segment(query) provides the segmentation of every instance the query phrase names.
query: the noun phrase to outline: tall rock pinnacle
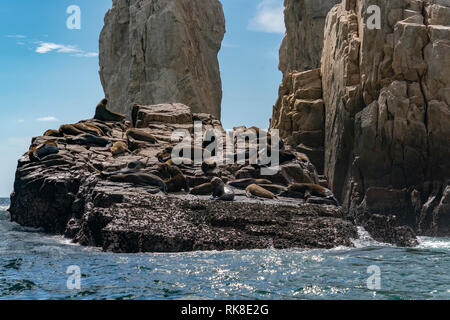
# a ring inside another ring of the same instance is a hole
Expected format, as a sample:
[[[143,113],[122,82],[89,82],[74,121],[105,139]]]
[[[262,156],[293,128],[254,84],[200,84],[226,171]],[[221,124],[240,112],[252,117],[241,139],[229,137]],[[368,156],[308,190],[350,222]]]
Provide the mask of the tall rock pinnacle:
[[[222,93],[220,73],[217,56],[225,33],[225,19],[221,3],[217,0],[113,0],[113,5],[105,17],[105,24],[100,37],[100,75],[105,94],[108,99],[111,110],[129,115],[132,104],[153,104],[179,102],[190,106],[194,112],[205,112],[220,118]]]

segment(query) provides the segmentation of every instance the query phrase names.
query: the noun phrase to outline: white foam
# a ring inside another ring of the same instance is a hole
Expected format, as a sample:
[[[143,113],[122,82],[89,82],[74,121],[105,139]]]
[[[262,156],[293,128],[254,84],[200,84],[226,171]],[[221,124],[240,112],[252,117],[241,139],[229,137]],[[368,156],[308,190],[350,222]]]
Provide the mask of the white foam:
[[[442,238],[422,237],[418,237],[419,243],[418,249],[419,248],[428,249],[450,249],[450,238]]]
[[[361,248],[375,246],[393,246],[391,245],[386,243],[382,243],[377,241],[373,239],[367,231],[362,226],[358,226],[357,229],[358,234],[358,238],[356,239],[352,239],[352,243],[354,244],[356,248]]]
[[[8,206],[2,205],[0,205],[0,211],[5,211],[9,208],[9,204]]]

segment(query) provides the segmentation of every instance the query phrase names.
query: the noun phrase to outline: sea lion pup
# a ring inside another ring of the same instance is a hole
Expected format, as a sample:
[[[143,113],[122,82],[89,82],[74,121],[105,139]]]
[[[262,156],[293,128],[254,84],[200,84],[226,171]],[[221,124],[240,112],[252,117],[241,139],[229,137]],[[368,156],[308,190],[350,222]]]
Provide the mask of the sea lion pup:
[[[137,172],[133,173],[115,175],[109,176],[108,179],[113,182],[124,183],[129,183],[140,186],[154,186],[158,187],[165,193],[167,193],[167,187],[163,180],[159,177],[155,175],[148,173]]]
[[[161,164],[158,169],[159,172],[168,176],[171,177],[163,182],[167,185],[167,191],[170,192],[179,192],[183,189],[187,192],[189,192],[189,187],[186,178],[182,172],[178,167],[165,164]]]
[[[45,132],[43,135],[44,136],[58,137],[62,137],[62,133],[60,131],[52,129],[46,131]]]
[[[94,119],[107,122],[109,121],[116,122],[122,121],[126,118],[123,115],[109,111],[107,108],[108,100],[104,99],[97,105],[95,114]]]
[[[130,128],[132,129],[128,129],[126,133],[127,137],[130,138],[140,141],[148,142],[152,144],[154,144],[158,143],[158,141],[153,135],[149,133],[144,130],[135,128]]]
[[[68,144],[89,145],[93,145],[103,147],[110,147],[112,146],[112,142],[106,138],[100,137],[90,134],[85,133],[72,138],[67,139]]]
[[[315,184],[301,183],[294,183],[288,187],[288,191],[303,194],[305,199],[306,199],[312,196],[316,197],[320,197],[333,200],[336,204],[338,206],[340,205],[338,201],[335,197],[331,190],[328,189],[320,185]]]
[[[213,200],[226,201],[234,201],[235,195],[234,191],[229,187],[225,185],[223,181],[219,178],[216,177],[211,180],[211,184],[214,188],[212,195]]]
[[[127,152],[130,153],[128,146],[125,142],[121,141],[119,141],[114,143],[110,150],[113,156],[116,156]]]
[[[77,128],[73,125],[69,124],[64,124],[66,125],[61,125],[59,129],[59,132],[62,134],[75,136],[80,135],[85,133]]]
[[[273,183],[269,180],[265,179],[259,179],[247,178],[243,178],[245,179],[240,179],[228,182],[227,184],[233,187],[240,189],[246,189],[249,185],[254,184],[258,185],[263,184],[271,184]]]
[[[204,161],[203,160],[201,167],[202,170],[204,174],[208,174],[215,170],[217,168],[217,164],[216,162],[209,159],[208,159]]]
[[[30,159],[30,160],[34,162],[39,161],[43,158],[51,154],[55,154],[59,152],[59,149],[55,141],[50,140],[43,143],[35,147],[30,148],[30,149],[27,153]]]
[[[271,199],[275,199],[276,197],[273,193],[267,190],[260,186],[255,184],[250,184],[246,189],[246,193],[247,197],[251,198],[253,197],[257,197]]]

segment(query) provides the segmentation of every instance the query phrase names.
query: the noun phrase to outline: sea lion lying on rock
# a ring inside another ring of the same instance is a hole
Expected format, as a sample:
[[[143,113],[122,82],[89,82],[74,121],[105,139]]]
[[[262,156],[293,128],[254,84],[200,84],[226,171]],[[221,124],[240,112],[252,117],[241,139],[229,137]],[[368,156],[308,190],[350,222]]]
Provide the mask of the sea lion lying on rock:
[[[108,100],[104,99],[97,105],[95,114],[94,119],[107,122],[109,121],[116,122],[122,121],[126,118],[123,115],[109,111],[107,108]]]
[[[112,172],[102,171],[100,175],[101,175],[102,178],[105,178],[116,175],[121,175],[126,174],[137,173],[146,166],[140,161],[133,161],[128,164],[126,168],[120,169],[122,170]]]
[[[27,153],[31,161],[36,162],[49,155],[58,153],[59,149],[55,141],[50,140],[43,143],[35,147],[30,148],[30,149]]]
[[[62,137],[64,135],[58,130],[50,129],[46,131],[45,132],[43,135],[44,136],[58,137]]]
[[[122,141],[119,141],[114,143],[110,150],[113,156],[119,155],[127,152],[130,153],[130,151],[128,148],[128,144]]]
[[[207,182],[207,183],[202,184],[195,187],[190,190],[190,194],[195,195],[209,195],[213,193],[215,189],[215,187],[211,182]]]
[[[227,184],[233,187],[240,189],[246,189],[249,185],[254,184],[258,185],[263,184],[271,184],[273,183],[269,180],[265,179],[259,179],[247,178],[243,178],[245,179],[241,179],[228,182]]]
[[[340,205],[338,201],[335,197],[331,190],[328,189],[320,185],[315,184],[303,183],[294,183],[288,187],[288,191],[291,192],[303,194],[304,198],[307,199],[311,197],[316,197],[328,199],[333,200],[337,207],[338,206]]]
[[[204,160],[201,167],[204,174],[205,173],[207,175],[209,174],[217,168],[217,163],[211,160]]]
[[[67,139],[67,142],[70,144],[84,145],[91,146],[95,146],[106,147],[110,148],[112,146],[112,142],[109,140],[105,138],[85,133],[87,134],[82,134],[72,138]]]
[[[93,134],[94,135],[99,136],[103,136],[104,134],[102,130],[92,125],[86,124],[88,123],[84,123],[78,122],[80,123],[73,124],[73,127],[85,133]]]
[[[163,180],[159,177],[155,175],[147,173],[138,172],[136,173],[122,174],[109,176],[108,179],[113,182],[124,183],[129,183],[140,186],[154,186],[159,187],[162,192],[167,193],[167,187]]]
[[[127,130],[126,134],[128,138],[131,138],[135,140],[140,141],[147,142],[151,144],[155,144],[158,143],[158,140],[151,134],[142,129],[141,129],[134,128]]]
[[[250,184],[246,189],[246,193],[247,197],[251,198],[256,197],[269,199],[273,199],[277,198],[273,193],[267,190],[260,186],[255,184]]]
[[[187,192],[189,192],[189,187],[186,178],[182,172],[178,167],[169,165],[167,164],[161,164],[159,167],[158,171],[163,174],[167,175],[171,178],[168,179],[163,182],[167,185],[167,191],[170,192],[179,192],[183,189]]]
[[[225,201],[233,201],[235,197],[235,193],[234,193],[233,189],[225,185],[223,181],[219,178],[216,177],[211,180],[211,184],[214,188],[214,189],[212,193],[212,197],[214,200]]]
[[[74,136],[83,134],[86,133],[77,128],[73,125],[69,124],[64,124],[66,125],[61,125],[59,129],[59,132],[62,134],[73,136]]]

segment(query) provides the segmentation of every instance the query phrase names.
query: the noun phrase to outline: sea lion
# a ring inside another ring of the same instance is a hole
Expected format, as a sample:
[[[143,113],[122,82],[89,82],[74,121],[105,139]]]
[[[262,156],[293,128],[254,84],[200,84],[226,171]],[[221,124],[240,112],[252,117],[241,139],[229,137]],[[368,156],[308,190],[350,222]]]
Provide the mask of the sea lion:
[[[276,197],[273,193],[265,189],[260,186],[255,184],[250,184],[246,189],[246,193],[247,197],[251,198],[252,197],[257,197],[271,199],[275,199]]]
[[[165,164],[161,164],[158,169],[158,171],[162,174],[168,175],[170,177],[169,179],[164,181],[164,182],[167,186],[167,191],[170,192],[179,192],[183,189],[187,192],[189,192],[189,187],[186,178],[182,172],[178,167]]]
[[[52,129],[46,131],[45,132],[43,135],[44,136],[58,137],[62,137],[62,133],[60,131]]]
[[[179,158],[178,160],[177,158],[177,163],[180,162],[181,162],[181,164],[179,164],[184,166],[182,167],[191,166],[193,165],[193,161],[191,159],[185,158]],[[175,163],[173,159],[169,159],[163,163],[170,165],[174,165],[179,166],[178,164]]]
[[[59,149],[55,141],[50,140],[45,142],[44,143],[34,147],[30,148],[31,149],[27,153],[31,161],[36,162],[49,155],[58,153]]]
[[[79,122],[80,123],[73,124],[73,127],[85,133],[93,134],[94,135],[99,136],[103,136],[104,135],[103,131],[98,128],[94,127],[94,126]]]
[[[72,138],[67,139],[68,144],[89,145],[93,145],[103,147],[110,147],[112,146],[112,142],[106,138],[100,137],[90,134],[85,133]]]
[[[320,197],[333,200],[336,204],[338,206],[340,205],[338,201],[335,197],[331,190],[328,189],[320,185],[307,183],[294,183],[288,187],[288,191],[303,194],[305,199],[309,198],[310,197]]]
[[[112,172],[102,171],[100,174],[102,178],[105,178],[116,175],[120,175],[127,174],[136,173],[140,171],[140,169],[144,168],[146,166],[140,161],[135,161],[128,163],[127,167],[117,171]]]
[[[159,143],[158,142],[158,140],[151,134],[142,129],[132,128],[128,130],[127,130],[126,134],[128,138],[131,138],[135,140],[147,142],[153,144]]]
[[[109,111],[107,108],[108,100],[104,99],[97,105],[95,114],[94,119],[107,122],[108,121],[116,122],[123,121],[126,117],[122,115],[114,112]]]
[[[247,178],[243,178],[245,179],[240,179],[228,182],[228,186],[229,185],[236,188],[242,189],[246,189],[249,185],[254,184],[258,185],[263,184],[271,184],[273,183],[269,180],[265,179],[259,179]]]
[[[279,195],[284,192],[287,191],[287,188],[283,186],[275,184],[257,184],[261,187],[275,194],[275,195]]]
[[[119,155],[128,152],[130,152],[126,143],[122,141],[119,141],[114,143],[110,150],[113,156]]]
[[[74,136],[80,135],[86,133],[78,129],[73,125],[69,124],[64,124],[66,125],[61,125],[59,129],[59,132],[62,134]]]
[[[223,181],[219,178],[216,177],[211,180],[211,184],[214,188],[212,195],[213,200],[226,201],[233,201],[235,197],[235,194],[233,190],[229,187],[225,185]]]
[[[159,177],[155,175],[147,173],[136,172],[136,173],[123,174],[108,176],[108,180],[115,182],[122,183],[129,183],[140,186],[147,186],[147,185],[159,187],[164,193],[167,193],[167,187],[163,180]]]
[[[216,187],[216,186],[211,183],[211,181],[197,186],[193,188],[190,190],[190,194],[195,195],[209,195],[213,193]]]
[[[99,129],[103,132],[103,135],[110,136],[111,136],[112,132],[112,128],[106,124],[104,123],[99,122],[98,120],[92,119],[93,120],[89,120],[89,122],[86,121],[82,123],[85,123],[87,125],[92,126]]]
[[[211,160],[205,160],[204,162],[203,160],[201,167],[204,174],[208,174],[212,172],[213,170],[217,168],[217,163]]]

